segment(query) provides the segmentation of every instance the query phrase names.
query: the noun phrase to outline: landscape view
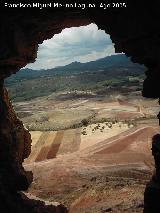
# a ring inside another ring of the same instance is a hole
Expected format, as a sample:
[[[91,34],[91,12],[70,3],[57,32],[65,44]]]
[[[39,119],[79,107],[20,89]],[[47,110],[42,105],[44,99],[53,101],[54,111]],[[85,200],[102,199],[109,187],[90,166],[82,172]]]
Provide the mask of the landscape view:
[[[153,172],[154,162],[151,153],[151,144],[152,138],[159,130],[157,116],[159,110],[158,101],[150,99],[143,98],[141,94],[143,83],[145,76],[145,67],[141,65],[132,63],[130,59],[123,54],[112,54],[108,56],[84,62],[73,61],[70,63],[59,66],[39,69],[25,68],[21,70],[15,75],[7,79],[5,83],[11,98],[15,110],[18,116],[23,122],[24,126],[30,131],[32,139],[32,150],[29,158],[25,160],[24,164],[25,170],[32,170],[34,175],[34,180],[29,190],[25,192],[28,196],[47,201],[61,203],[65,205],[71,213],[93,213],[116,212],[143,212],[143,195],[146,183],[149,181]]]

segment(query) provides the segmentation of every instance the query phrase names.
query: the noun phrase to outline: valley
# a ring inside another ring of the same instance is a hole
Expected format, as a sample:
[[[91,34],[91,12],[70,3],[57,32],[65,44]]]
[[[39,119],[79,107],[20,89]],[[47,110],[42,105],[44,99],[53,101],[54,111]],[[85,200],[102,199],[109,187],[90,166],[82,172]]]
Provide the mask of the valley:
[[[122,56],[118,55],[108,59],[108,58],[95,62],[91,62],[84,64],[76,62],[69,65],[52,70],[43,70],[35,72],[31,71],[31,75],[23,71],[17,77],[9,79],[6,84],[13,101],[13,106],[18,116],[23,122],[24,126],[30,131],[32,139],[32,150],[29,158],[25,160],[24,164],[25,170],[33,170],[34,180],[30,188],[26,193],[28,197],[36,197],[48,201],[62,203],[68,208],[70,213],[82,213],[127,212],[127,213],[136,212],[143,213],[143,195],[146,183],[148,182],[152,175],[154,167],[154,162],[151,153],[151,147],[152,137],[159,132],[157,116],[159,109],[158,100],[146,99],[141,96],[141,92],[144,76],[144,67],[133,64]]]
[[[32,108],[30,116],[25,116],[21,118],[30,131],[32,138],[32,152],[28,159],[25,160],[24,165],[27,170],[32,170],[34,175],[34,180],[28,192],[28,193],[46,200],[59,202],[64,204],[69,208],[71,213],[83,212],[92,212],[96,213],[111,209],[111,212],[132,212],[136,208],[138,213],[143,211],[143,194],[145,185],[153,173],[154,163],[151,154],[151,140],[153,135],[159,132],[158,121],[155,116],[158,112],[158,106],[157,101],[145,99],[139,97],[132,99],[131,96],[127,97],[122,96],[118,98],[112,96],[112,100],[95,98],[87,99],[83,98],[75,100],[57,101],[52,99],[48,104],[44,103],[46,100],[43,96],[43,101],[36,100],[26,103]],[[19,107],[22,116],[27,107],[24,103],[15,103],[15,107]],[[47,110],[44,106],[48,106]],[[87,211],[84,209],[91,209]]]

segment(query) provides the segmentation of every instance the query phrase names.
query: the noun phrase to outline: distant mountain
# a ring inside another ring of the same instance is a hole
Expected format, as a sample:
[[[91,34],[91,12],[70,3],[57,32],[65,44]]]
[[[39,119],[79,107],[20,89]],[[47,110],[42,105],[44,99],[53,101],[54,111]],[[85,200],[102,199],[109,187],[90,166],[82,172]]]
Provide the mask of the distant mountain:
[[[98,60],[85,63],[76,62],[72,62],[72,63],[65,66],[62,66],[50,69],[43,69],[39,70],[25,69],[20,70],[16,75],[12,75],[7,81],[8,82],[26,79],[26,80],[31,79],[42,77],[50,77],[56,75],[67,75],[85,72],[90,71],[103,71],[107,72],[112,71],[116,72],[116,68],[120,69],[121,68],[125,68],[125,70],[132,68],[136,72],[140,70],[144,70],[144,67],[138,64],[133,63],[129,58],[124,55],[126,54],[119,54],[117,55],[108,56],[106,57]]]
[[[72,71],[76,70],[78,71],[87,70],[91,71],[89,70],[107,69],[105,68],[118,67],[116,66],[120,67],[125,66],[125,67],[132,66],[141,66],[137,64],[135,64],[124,54],[117,54],[119,55],[115,55],[104,57],[106,58],[99,59],[95,61],[88,62],[86,63],[74,62],[68,65],[62,67],[56,68],[54,69],[60,69],[58,70],[65,69],[67,71]]]
[[[13,75],[5,81],[5,82],[10,94],[10,97],[15,101],[20,101],[29,100],[38,97],[47,96],[53,93],[61,92],[74,91],[92,91],[97,94],[111,94],[116,92],[120,93],[124,93],[137,90],[140,91],[142,87],[142,83],[144,78],[144,73],[145,67],[140,65],[132,63],[130,59],[123,54],[118,54],[120,55],[115,55],[106,57],[98,60],[85,63],[74,62],[65,66],[58,67],[51,69],[41,70],[23,69],[19,71],[16,75]]]

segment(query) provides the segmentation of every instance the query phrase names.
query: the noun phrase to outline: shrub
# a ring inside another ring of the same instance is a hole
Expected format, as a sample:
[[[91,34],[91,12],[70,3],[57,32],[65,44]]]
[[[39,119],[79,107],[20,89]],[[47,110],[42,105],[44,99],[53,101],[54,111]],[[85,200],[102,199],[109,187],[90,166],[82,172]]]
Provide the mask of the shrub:
[[[87,135],[86,131],[84,131],[80,132],[84,135]]]
[[[87,126],[89,123],[90,122],[86,119],[83,119],[81,122],[83,126]]]

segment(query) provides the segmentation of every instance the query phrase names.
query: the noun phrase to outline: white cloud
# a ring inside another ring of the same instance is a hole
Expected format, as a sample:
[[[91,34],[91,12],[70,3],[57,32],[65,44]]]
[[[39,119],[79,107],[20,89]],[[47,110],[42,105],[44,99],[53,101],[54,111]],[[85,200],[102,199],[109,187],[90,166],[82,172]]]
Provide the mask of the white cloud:
[[[32,64],[27,65],[28,68],[37,69],[43,69],[52,68],[58,66],[62,66],[70,63],[74,61],[85,62],[91,61],[110,55],[115,53],[114,47],[110,39],[110,36],[103,31],[98,29],[98,28],[95,24],[91,24],[87,26],[68,28],[64,29],[60,34],[56,34],[52,39],[44,41],[39,47],[36,62]]]

